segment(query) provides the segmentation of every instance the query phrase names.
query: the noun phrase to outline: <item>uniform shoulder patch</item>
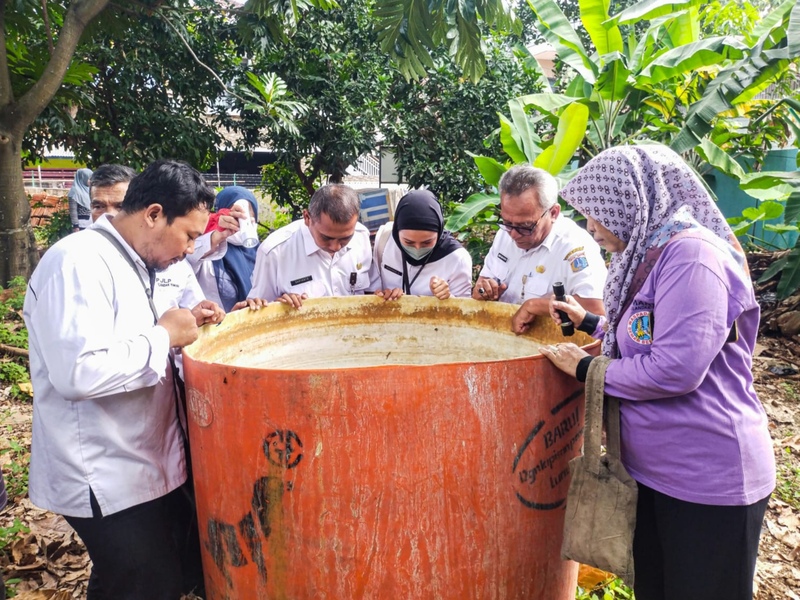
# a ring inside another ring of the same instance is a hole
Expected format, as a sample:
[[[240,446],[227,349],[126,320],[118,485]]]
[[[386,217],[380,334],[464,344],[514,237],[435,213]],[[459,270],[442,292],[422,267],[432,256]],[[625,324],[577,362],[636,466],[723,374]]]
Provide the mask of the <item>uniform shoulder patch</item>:
[[[642,345],[648,345],[652,344],[652,313],[648,311],[643,311],[639,312],[635,312],[629,319],[627,326],[627,330],[630,338],[636,343]]]
[[[569,262],[572,272],[576,273],[581,271],[588,267],[588,260],[584,251],[584,247],[582,246],[572,249],[564,258],[565,261]]]

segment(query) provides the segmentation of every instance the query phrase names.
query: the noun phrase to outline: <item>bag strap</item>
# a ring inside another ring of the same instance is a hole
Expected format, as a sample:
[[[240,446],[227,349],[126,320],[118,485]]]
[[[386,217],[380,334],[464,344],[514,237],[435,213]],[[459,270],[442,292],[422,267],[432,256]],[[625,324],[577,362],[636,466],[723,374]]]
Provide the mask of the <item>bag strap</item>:
[[[153,296],[152,287],[148,288],[147,284],[142,279],[139,270],[130,255],[115,236],[105,229],[97,228],[91,230],[102,235],[114,245],[120,254],[128,263],[136,274],[139,280],[142,285],[154,317],[154,325],[158,322],[159,316],[153,300]],[[155,275],[154,271],[150,277],[154,280]],[[149,269],[147,274],[150,274]]]
[[[605,356],[599,356],[592,360],[588,369],[585,390],[585,406],[584,453],[588,469],[598,475],[600,471],[601,447],[604,409],[604,381],[606,369],[612,360]],[[620,422],[619,399],[609,396],[606,401],[606,428],[607,454],[616,458],[620,458]]]
[[[105,229],[96,228],[91,230],[102,235],[113,244],[123,258],[125,258],[141,283],[154,318],[154,324],[158,323],[159,315],[154,303],[152,287],[155,280],[155,272],[148,269],[148,273],[150,280],[150,287],[142,280],[139,270],[128,252],[114,235]],[[188,438],[186,430],[185,387],[179,375],[171,349],[168,353],[168,358],[171,370],[173,385],[176,395],[176,414],[183,439],[185,444],[188,444]]]

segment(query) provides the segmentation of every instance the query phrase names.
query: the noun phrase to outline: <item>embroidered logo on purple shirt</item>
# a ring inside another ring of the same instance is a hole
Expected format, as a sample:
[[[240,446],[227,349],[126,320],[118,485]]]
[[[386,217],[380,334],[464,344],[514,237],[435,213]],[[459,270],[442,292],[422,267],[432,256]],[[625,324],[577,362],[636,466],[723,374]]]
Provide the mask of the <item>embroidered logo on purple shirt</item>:
[[[627,330],[630,337],[633,341],[639,344],[646,345],[652,344],[651,312],[637,312],[632,314],[628,322]]]

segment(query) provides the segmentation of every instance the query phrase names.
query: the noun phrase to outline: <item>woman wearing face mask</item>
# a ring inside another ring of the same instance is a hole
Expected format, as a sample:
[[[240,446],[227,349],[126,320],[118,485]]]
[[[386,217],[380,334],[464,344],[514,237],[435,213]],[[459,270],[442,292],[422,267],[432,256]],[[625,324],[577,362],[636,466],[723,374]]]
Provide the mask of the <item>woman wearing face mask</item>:
[[[221,259],[200,261],[198,267],[197,278],[207,299],[216,302],[229,313],[237,303],[245,301],[252,285],[252,276],[259,244],[249,247],[246,228],[239,228],[236,232],[226,236],[227,249]],[[209,221],[209,228],[218,229],[214,217],[218,215],[221,209],[233,209],[230,216],[247,214],[257,223],[258,203],[252,192],[240,186],[231,186],[225,188],[217,194],[215,202],[216,213]],[[237,210],[240,206],[248,212]],[[229,230],[221,233],[228,234]]]
[[[376,236],[374,259],[380,271],[383,291],[375,294],[387,297],[399,297],[402,293],[419,296],[432,295],[442,300],[451,297],[471,297],[472,259],[464,247],[445,230],[441,208],[434,194],[428,190],[416,190],[405,195],[400,201],[395,211],[395,220],[381,228]],[[391,225],[391,237],[387,232]]]

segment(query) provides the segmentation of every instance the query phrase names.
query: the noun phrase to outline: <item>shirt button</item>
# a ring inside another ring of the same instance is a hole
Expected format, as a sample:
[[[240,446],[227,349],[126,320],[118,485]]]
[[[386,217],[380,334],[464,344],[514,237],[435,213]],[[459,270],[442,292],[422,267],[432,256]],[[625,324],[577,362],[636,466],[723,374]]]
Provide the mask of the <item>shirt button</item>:
[[[337,294],[341,293],[340,292],[339,288],[334,288],[333,292],[334,291]]]

